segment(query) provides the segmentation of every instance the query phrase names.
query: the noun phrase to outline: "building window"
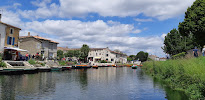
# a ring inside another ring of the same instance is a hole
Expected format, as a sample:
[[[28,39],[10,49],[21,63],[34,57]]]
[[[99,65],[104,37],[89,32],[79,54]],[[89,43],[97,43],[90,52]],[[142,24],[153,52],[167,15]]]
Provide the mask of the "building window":
[[[97,52],[96,55],[97,57]]]
[[[53,44],[50,44],[49,47],[49,49],[53,50]]]
[[[111,61],[114,61],[114,59],[111,59]]]
[[[102,53],[98,54],[101,55],[101,54]]]
[[[9,37],[8,35],[7,40],[7,44],[10,45],[12,44],[12,37]]]
[[[106,54],[107,57],[110,55]]]
[[[108,61],[108,58],[106,58],[106,61]]]
[[[15,43],[15,37],[13,37],[13,41],[12,45],[16,44]]]
[[[10,30],[10,34],[13,34],[14,30],[14,29],[11,28]]]

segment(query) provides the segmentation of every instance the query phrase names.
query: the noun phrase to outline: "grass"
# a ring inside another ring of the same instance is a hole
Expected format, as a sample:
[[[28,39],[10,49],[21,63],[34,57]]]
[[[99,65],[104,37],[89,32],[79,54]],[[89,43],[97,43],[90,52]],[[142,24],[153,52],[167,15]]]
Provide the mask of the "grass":
[[[78,63],[75,61],[74,62],[70,61],[59,61],[59,63],[58,61],[59,65],[64,66],[70,65],[74,65]]]
[[[36,61],[34,59],[31,59],[27,61],[32,65],[36,64]]]
[[[186,94],[190,96],[190,99],[204,99],[205,97],[205,57],[200,57],[198,58],[184,59],[180,59],[164,61],[151,61],[143,63],[144,68],[146,71],[147,72],[151,74],[155,77],[163,80],[172,88],[178,90],[184,91]]]

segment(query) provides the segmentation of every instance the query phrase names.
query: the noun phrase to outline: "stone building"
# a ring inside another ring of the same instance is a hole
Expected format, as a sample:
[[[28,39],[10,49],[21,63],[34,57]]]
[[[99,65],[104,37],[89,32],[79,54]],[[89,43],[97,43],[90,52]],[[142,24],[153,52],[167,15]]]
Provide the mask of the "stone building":
[[[19,32],[21,29],[17,27],[10,25],[6,23],[4,23],[0,21],[0,51],[3,52],[5,46],[6,47],[18,47]]]
[[[23,50],[18,48],[19,46],[19,33],[21,29],[12,25],[10,25],[6,23],[0,21],[0,53],[4,53],[3,58],[5,60],[19,60],[19,52],[26,52],[26,50]]]
[[[20,46],[18,46],[22,49],[24,49],[28,51],[28,54],[33,55],[37,54],[38,53],[44,57],[42,58],[56,58],[57,56],[57,46],[59,43],[45,38],[38,36],[31,36],[30,33],[29,31],[28,36],[21,36],[20,39]],[[25,53],[22,54],[25,55]]]
[[[120,52],[116,52],[111,50],[108,48],[90,48],[90,50],[88,54],[88,58],[89,62],[94,63],[98,62],[99,61],[105,60],[112,63],[127,63],[127,55]],[[65,51],[63,52],[65,53],[70,50],[81,50],[79,49],[72,49],[68,48],[58,47],[58,51],[59,50]]]

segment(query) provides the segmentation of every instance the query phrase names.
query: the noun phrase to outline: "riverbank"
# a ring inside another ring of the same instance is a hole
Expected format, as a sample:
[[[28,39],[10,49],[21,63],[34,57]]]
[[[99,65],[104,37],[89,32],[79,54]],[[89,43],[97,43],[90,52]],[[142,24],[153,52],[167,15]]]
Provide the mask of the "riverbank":
[[[205,57],[198,57],[200,58],[182,59],[173,60],[163,61],[153,61],[145,62],[143,65],[145,71],[149,73],[155,77],[162,80],[173,89],[183,91],[188,95],[190,96],[190,99],[204,99],[205,95]]]

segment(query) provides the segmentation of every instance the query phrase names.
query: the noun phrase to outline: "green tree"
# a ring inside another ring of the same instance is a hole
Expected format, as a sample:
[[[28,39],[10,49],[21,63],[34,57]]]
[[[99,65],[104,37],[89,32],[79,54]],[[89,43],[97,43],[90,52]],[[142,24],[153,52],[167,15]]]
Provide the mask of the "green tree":
[[[87,61],[88,54],[90,50],[88,45],[87,44],[83,44],[83,45],[80,50],[81,54],[81,58],[82,57],[84,62],[88,62]]]
[[[80,50],[70,50],[68,51],[64,54],[66,58],[67,57],[75,57],[79,58],[80,56]]]
[[[132,58],[130,59],[135,60],[136,58],[136,56],[134,55],[130,55],[129,58]]]
[[[70,50],[68,51],[64,54],[66,58],[67,57],[74,57],[74,50]]]
[[[196,43],[200,45],[202,47],[205,43],[205,15],[204,17],[205,13],[205,0],[196,0],[193,4],[192,6],[187,9],[187,12],[185,12],[185,18],[183,22],[179,23],[179,24],[178,28],[180,33],[184,36],[188,36],[191,33],[193,33],[193,35],[195,38]]]
[[[75,50],[73,51],[74,55],[72,56],[79,58],[81,54],[81,51],[79,50]]]
[[[136,58],[143,62],[146,61],[147,61],[148,57],[148,53],[146,52],[140,51],[136,56]]]
[[[63,51],[62,50],[58,50],[57,53],[58,60],[59,58],[61,60],[64,56]]]
[[[174,29],[170,31],[167,35],[166,37],[165,35],[164,45],[165,46],[161,48],[163,49],[165,53],[167,53],[171,55],[175,55],[182,52],[187,52],[185,51],[189,50],[194,47],[193,36],[194,35],[190,34],[187,36],[181,36],[181,35],[178,30]]]
[[[128,62],[132,61],[132,58],[128,56],[127,59],[127,61],[130,61]]]

